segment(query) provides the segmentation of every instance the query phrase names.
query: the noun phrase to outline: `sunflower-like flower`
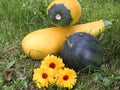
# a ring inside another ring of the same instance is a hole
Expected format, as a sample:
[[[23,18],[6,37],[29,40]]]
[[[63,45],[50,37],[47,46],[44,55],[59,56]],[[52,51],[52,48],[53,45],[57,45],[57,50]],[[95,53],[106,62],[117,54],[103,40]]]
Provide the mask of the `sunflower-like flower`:
[[[52,71],[50,68],[45,67],[41,67],[41,68],[34,69],[33,80],[35,82],[37,87],[40,88],[44,87],[48,87],[49,84],[54,84],[55,82],[55,80],[52,73],[53,69]]]
[[[58,73],[60,69],[64,67],[64,64],[61,58],[58,57],[53,55],[49,55],[45,57],[42,62],[40,67],[44,67],[45,66],[49,68],[53,69],[53,70],[55,73],[56,75]]]
[[[65,69],[61,69],[59,72],[58,78],[56,84],[58,85],[56,86],[67,88],[69,89],[74,88],[72,87],[76,84],[77,78],[76,72],[74,70],[67,68],[63,68]]]

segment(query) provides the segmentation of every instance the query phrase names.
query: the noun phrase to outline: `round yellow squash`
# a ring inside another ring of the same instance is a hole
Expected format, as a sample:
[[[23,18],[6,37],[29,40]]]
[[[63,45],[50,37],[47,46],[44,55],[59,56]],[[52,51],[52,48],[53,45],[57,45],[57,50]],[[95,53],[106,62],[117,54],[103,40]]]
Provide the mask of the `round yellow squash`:
[[[56,26],[65,27],[75,24],[79,19],[81,15],[81,7],[80,3],[76,0],[53,0],[49,5],[47,9],[47,15],[48,19],[52,24]]]

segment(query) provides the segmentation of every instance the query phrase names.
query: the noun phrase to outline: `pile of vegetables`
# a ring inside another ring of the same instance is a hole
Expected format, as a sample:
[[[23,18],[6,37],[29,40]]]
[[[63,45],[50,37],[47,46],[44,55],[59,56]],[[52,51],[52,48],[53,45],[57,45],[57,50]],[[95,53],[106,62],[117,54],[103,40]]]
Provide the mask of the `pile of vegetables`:
[[[109,27],[111,24],[112,23],[106,20],[101,20],[93,22],[86,23],[84,24],[74,25],[79,19],[81,15],[81,7],[78,1],[76,0],[53,0],[50,4],[47,9],[47,16],[49,20],[55,27],[40,29],[41,30],[36,30],[30,33],[23,38],[22,43],[22,47],[25,54],[33,59],[37,60],[41,60],[46,56],[49,54],[54,54],[61,53],[61,55],[63,59],[65,64],[73,68],[77,71],[81,68],[82,68],[90,64],[97,66],[98,66],[102,63],[103,53],[103,49],[99,42],[99,41],[94,37],[99,35],[106,30],[106,27]]]

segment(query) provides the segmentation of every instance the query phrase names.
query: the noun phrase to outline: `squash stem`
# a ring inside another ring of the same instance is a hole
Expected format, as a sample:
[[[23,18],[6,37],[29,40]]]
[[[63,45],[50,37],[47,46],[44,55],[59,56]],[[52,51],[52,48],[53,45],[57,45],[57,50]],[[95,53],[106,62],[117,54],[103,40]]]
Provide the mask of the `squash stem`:
[[[73,44],[74,43],[70,43],[70,42],[67,38],[67,42],[68,46],[72,48]]]
[[[113,23],[107,20],[103,20],[103,21],[105,28],[109,29],[110,27],[111,29],[112,24]]]
[[[60,19],[61,21],[61,17],[62,18],[60,14],[56,14],[55,19],[59,21]]]

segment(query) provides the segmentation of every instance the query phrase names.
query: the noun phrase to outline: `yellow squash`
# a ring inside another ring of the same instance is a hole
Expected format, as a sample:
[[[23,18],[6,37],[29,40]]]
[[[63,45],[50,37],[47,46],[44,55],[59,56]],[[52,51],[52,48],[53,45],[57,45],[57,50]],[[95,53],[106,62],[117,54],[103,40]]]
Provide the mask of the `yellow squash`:
[[[56,27],[46,28],[34,31],[25,36],[22,41],[22,46],[23,50],[25,53],[27,55],[34,59],[43,59],[46,55],[51,54],[55,54],[59,52],[64,42],[68,36],[74,33],[79,32],[86,32],[91,34],[95,36],[99,35],[101,33],[105,30],[105,27],[107,27],[111,25],[112,24],[108,21],[99,20],[99,21],[87,23],[85,24],[75,25],[70,27],[64,28]]]
[[[77,1],[79,0],[54,0],[48,5],[47,12],[47,16],[49,21],[56,26],[65,27],[75,24],[79,19],[81,15],[81,7],[79,2]]]

